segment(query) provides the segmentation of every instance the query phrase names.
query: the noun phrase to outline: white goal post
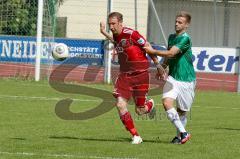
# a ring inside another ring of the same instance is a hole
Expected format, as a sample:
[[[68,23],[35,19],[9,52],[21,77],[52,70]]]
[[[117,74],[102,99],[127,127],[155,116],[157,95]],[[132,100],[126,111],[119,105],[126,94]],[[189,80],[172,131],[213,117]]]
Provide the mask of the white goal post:
[[[42,31],[43,15],[43,0],[38,0],[38,9],[37,26],[37,40],[36,55],[35,72],[35,81],[39,81],[40,79],[40,70],[41,54],[41,50],[42,46],[41,48],[42,38]]]

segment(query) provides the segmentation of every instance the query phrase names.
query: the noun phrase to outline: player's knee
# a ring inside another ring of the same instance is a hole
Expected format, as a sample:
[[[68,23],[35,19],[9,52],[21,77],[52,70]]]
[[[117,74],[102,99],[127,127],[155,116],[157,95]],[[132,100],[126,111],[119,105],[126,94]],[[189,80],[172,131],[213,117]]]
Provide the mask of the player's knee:
[[[172,107],[172,102],[168,100],[164,99],[163,98],[162,103],[164,107],[166,111],[167,110]]]
[[[127,106],[125,102],[117,102],[116,105],[117,109],[121,112],[126,110],[127,108]]]

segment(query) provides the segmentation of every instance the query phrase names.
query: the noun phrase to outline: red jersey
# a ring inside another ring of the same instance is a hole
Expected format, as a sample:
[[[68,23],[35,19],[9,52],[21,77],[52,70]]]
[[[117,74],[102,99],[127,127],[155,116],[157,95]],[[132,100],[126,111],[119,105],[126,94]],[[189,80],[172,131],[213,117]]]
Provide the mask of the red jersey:
[[[143,48],[146,42],[145,38],[136,31],[132,29],[124,27],[121,33],[121,34],[118,35],[113,37],[116,42],[115,47],[117,51],[118,55],[118,61],[120,65],[120,71],[123,72],[139,72],[148,70],[149,66],[149,62],[146,55],[145,51]]]

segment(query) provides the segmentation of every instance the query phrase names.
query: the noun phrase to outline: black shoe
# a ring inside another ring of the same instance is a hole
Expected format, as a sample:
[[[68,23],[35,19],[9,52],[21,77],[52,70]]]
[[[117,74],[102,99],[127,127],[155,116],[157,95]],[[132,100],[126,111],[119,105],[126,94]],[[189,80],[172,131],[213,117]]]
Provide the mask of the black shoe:
[[[182,132],[184,133],[180,133],[181,137],[181,144],[183,144],[187,142],[191,137],[191,134],[187,132]]]
[[[171,142],[173,144],[181,144],[181,139],[180,138],[176,136],[176,137],[173,138]]]

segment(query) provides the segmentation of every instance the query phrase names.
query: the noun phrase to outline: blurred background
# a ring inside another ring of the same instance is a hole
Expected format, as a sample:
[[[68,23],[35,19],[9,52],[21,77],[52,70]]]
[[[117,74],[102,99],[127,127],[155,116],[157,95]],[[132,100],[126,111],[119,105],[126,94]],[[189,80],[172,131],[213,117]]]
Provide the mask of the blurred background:
[[[70,57],[78,57],[77,63],[72,60],[62,62],[65,64],[71,64],[72,62],[78,66],[68,75],[67,79],[80,82],[100,82],[111,83],[115,76],[118,70],[112,68],[118,68],[116,52],[109,42],[99,33],[99,24],[101,20],[107,22],[107,15],[114,10],[123,13],[124,25],[137,30],[151,43],[155,46],[162,49],[166,48],[168,35],[174,32],[175,18],[176,13],[182,10],[190,12],[192,16],[192,20],[188,32],[192,38],[194,67],[197,72],[198,82],[198,89],[226,90],[235,92],[240,90],[239,81],[239,58],[240,36],[240,23],[239,19],[240,11],[240,0],[132,0],[35,0],[0,0],[0,63],[1,65],[0,76],[5,77],[18,77],[30,79],[35,78],[35,80],[48,79],[52,72],[61,62],[54,60],[51,55],[51,49],[54,43],[62,42],[68,45],[70,53]],[[40,66],[36,65],[37,49],[40,53]],[[38,5],[42,1],[42,6]],[[43,11],[39,12],[41,7]],[[40,43],[36,44],[39,39]]]

